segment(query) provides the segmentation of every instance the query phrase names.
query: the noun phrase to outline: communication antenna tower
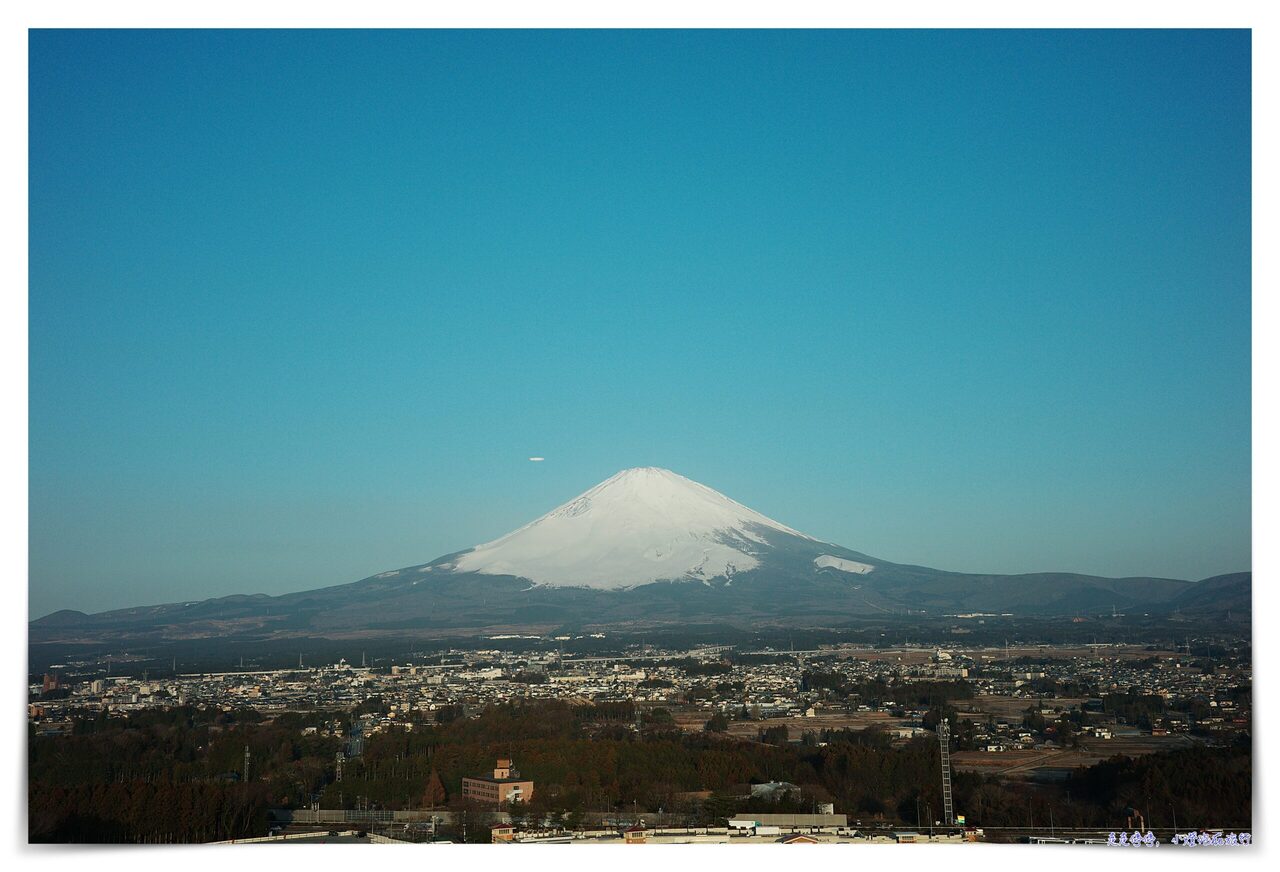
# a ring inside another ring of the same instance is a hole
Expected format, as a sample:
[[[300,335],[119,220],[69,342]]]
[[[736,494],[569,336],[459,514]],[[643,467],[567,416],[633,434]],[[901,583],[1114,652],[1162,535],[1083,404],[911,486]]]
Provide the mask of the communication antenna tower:
[[[944,807],[944,820],[948,826],[954,825],[954,820],[952,800],[950,763],[949,756],[949,720],[944,718],[940,722],[938,726],[938,736],[940,744],[942,781],[942,791]]]
[[[248,745],[246,745],[244,751],[244,780],[247,784],[249,780],[250,774],[250,750]]]
[[[336,753],[335,764],[336,775],[335,780],[340,783],[343,779],[343,768],[345,760],[345,754],[340,750]]]

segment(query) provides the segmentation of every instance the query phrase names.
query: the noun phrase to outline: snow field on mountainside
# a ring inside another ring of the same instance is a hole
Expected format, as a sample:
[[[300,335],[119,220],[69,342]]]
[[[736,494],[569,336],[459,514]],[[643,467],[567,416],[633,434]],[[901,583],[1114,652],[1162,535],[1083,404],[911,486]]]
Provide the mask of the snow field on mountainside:
[[[833,568],[845,572],[857,574],[866,574],[875,569],[873,565],[822,554],[814,560],[815,565],[824,568]]]
[[[724,496],[718,492],[668,470],[650,467],[624,470],[526,526],[460,556],[453,565],[453,571],[524,577],[542,585],[618,589],[664,580],[727,578],[760,565],[756,555],[770,546],[760,531],[769,530],[813,541],[808,537]]]

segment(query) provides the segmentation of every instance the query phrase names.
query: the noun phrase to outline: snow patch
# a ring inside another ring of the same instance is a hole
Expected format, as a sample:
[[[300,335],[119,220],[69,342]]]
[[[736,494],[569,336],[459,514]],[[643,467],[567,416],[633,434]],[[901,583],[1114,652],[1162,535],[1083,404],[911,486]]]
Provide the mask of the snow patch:
[[[872,565],[823,554],[814,560],[815,565],[821,568],[832,568],[844,572],[859,574],[868,574],[876,567]]]

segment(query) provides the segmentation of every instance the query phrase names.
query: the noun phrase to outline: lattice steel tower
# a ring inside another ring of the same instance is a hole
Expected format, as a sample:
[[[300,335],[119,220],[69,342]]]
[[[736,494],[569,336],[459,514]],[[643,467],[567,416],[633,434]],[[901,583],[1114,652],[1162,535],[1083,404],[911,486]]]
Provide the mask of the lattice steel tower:
[[[939,723],[937,732],[940,744],[940,749],[942,780],[942,791],[944,807],[944,820],[948,827],[954,825],[954,820],[952,800],[950,763],[949,756],[949,720],[944,718]]]

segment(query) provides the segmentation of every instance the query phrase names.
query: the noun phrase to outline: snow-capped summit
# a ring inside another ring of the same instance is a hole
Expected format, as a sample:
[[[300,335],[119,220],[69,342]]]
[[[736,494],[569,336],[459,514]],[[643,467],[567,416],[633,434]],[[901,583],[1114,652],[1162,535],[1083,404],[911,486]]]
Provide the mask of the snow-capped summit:
[[[663,580],[730,578],[737,572],[756,568],[760,551],[770,547],[766,534],[779,534],[814,541],[806,535],[781,524],[701,484],[666,469],[643,467],[624,470],[520,529],[459,555],[448,568],[454,571],[522,577],[544,586],[620,589]]]

